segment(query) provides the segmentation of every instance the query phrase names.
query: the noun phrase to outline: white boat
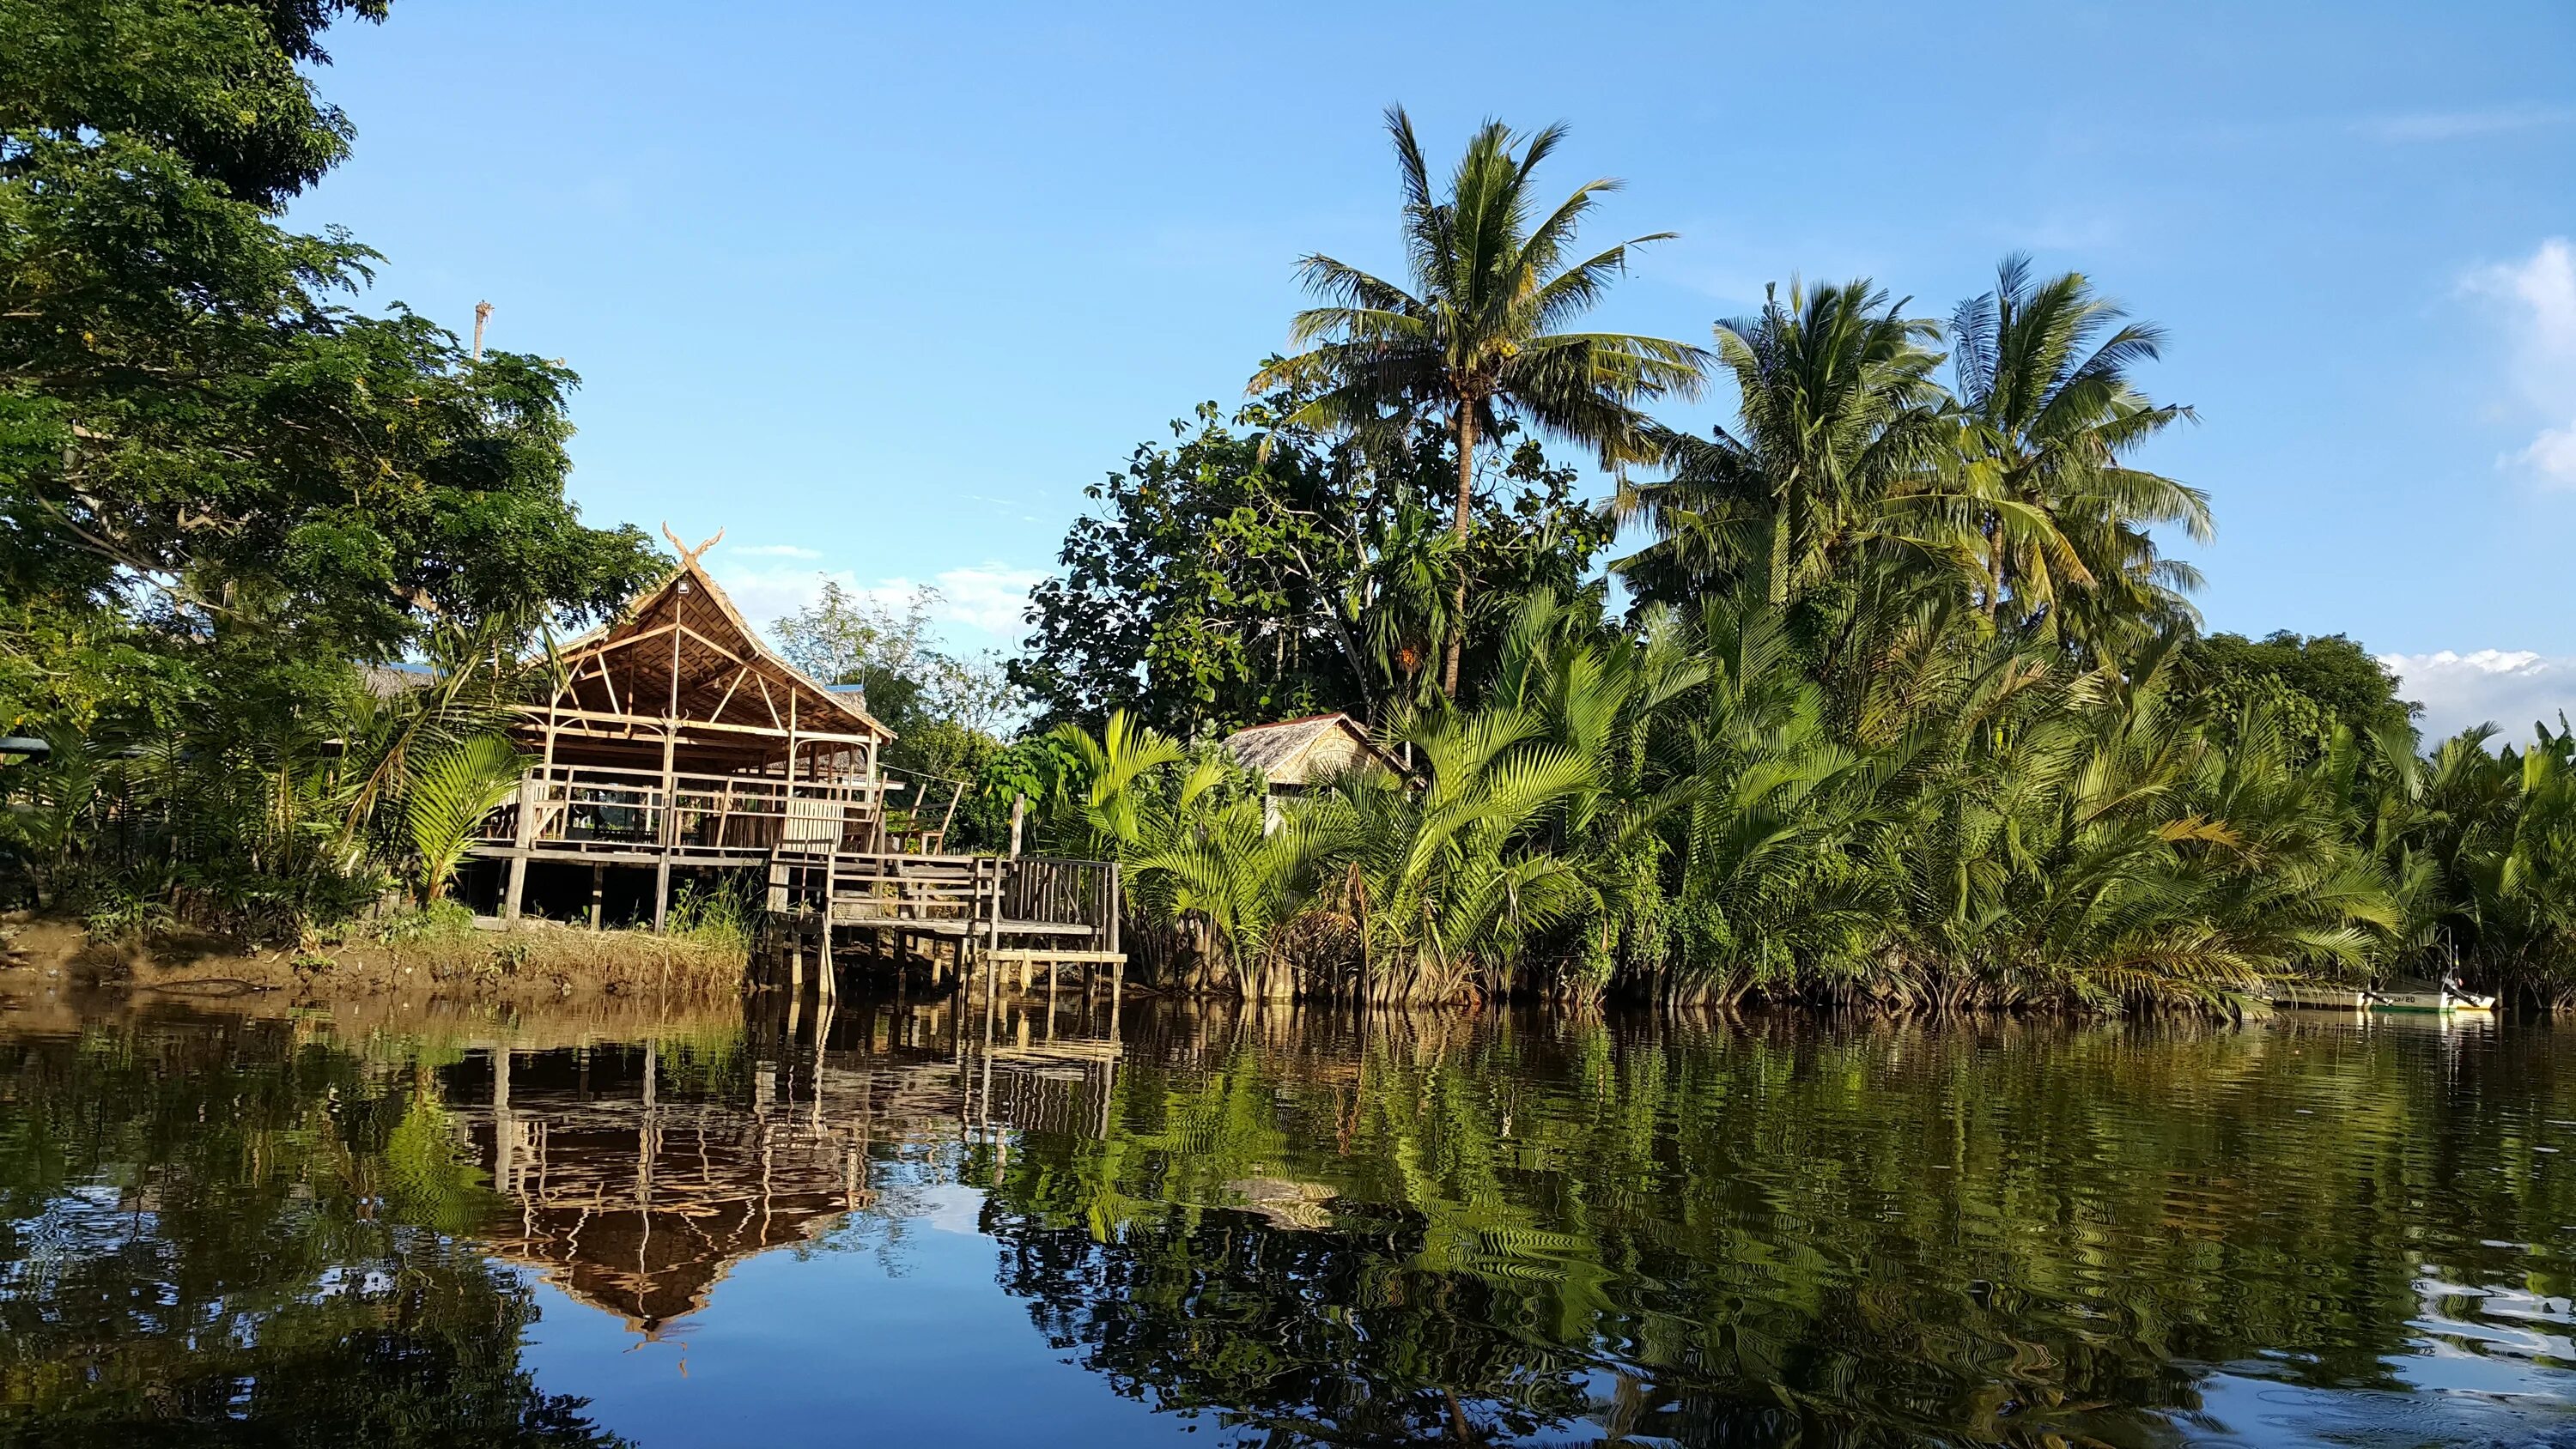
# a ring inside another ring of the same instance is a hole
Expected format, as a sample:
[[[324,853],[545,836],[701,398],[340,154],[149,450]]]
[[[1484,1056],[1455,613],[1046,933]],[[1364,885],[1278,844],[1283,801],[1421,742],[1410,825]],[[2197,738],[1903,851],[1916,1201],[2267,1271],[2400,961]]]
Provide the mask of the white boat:
[[[2454,979],[2447,976],[2431,990],[2372,990],[2361,993],[2367,1009],[2376,1012],[2493,1012],[2498,1004],[2496,995],[2473,993],[2459,987]]]

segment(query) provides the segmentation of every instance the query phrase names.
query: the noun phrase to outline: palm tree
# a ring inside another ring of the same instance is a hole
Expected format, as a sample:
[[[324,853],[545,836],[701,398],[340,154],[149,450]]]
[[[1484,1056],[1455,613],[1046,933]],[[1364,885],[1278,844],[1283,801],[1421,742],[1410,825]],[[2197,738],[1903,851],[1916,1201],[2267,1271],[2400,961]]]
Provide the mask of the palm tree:
[[[1640,237],[1572,262],[1575,230],[1617,181],[1589,181],[1540,218],[1531,176],[1566,135],[1560,124],[1524,138],[1492,120],[1475,132],[1442,197],[1435,195],[1420,145],[1401,107],[1386,114],[1400,165],[1411,290],[1320,253],[1301,260],[1302,281],[1327,304],[1301,311],[1292,322],[1291,344],[1310,349],[1262,368],[1248,390],[1301,389],[1311,396],[1288,422],[1384,439],[1428,415],[1452,434],[1458,468],[1453,533],[1462,546],[1469,533],[1476,444],[1497,434],[1507,413],[1596,452],[1605,469],[1651,459],[1654,438],[1636,404],[1661,395],[1695,395],[1705,354],[1686,344],[1629,334],[1557,330],[1595,306],[1625,265],[1629,248],[1671,236],[1670,232]],[[1446,638],[1443,690],[1456,695],[1467,604],[1462,547]]]
[[[1864,543],[1892,539],[1953,553],[1933,486],[1941,441],[1935,322],[1903,316],[1903,305],[1865,279],[1811,288],[1793,281],[1785,300],[1771,290],[1761,313],[1716,324],[1718,355],[1738,385],[1739,423],[1704,439],[1672,434],[1659,440],[1673,477],[1622,492],[1618,507],[1651,523],[1658,541],[1617,567],[1644,591],[1674,600],[1748,576],[1764,578],[1770,603],[1785,603],[1827,579]],[[1917,538],[1923,520],[1935,525],[1930,538]]]
[[[400,803],[402,827],[417,861],[418,900],[425,907],[443,899],[481,822],[516,789],[527,764],[506,734],[494,732],[473,736],[435,750],[411,770]]]
[[[2150,323],[2130,322],[2078,272],[2036,282],[2027,255],[2005,257],[1994,290],[1962,303],[1953,314],[1952,337],[1964,491],[1986,501],[1983,610],[1993,620],[2007,597],[2014,605],[2005,624],[2045,623],[2067,613],[2067,586],[2103,592],[2113,617],[2187,612],[2179,591],[2193,580],[2187,569],[2157,557],[2147,526],[2179,523],[2195,541],[2208,542],[2213,528],[2205,494],[2195,488],[2125,464],[2123,455],[2192,411],[2151,402],[2129,377],[2133,365],[2158,358],[2164,334]],[[2063,552],[2013,542],[1998,525],[2003,511],[2018,508],[2044,514],[2068,546]]]

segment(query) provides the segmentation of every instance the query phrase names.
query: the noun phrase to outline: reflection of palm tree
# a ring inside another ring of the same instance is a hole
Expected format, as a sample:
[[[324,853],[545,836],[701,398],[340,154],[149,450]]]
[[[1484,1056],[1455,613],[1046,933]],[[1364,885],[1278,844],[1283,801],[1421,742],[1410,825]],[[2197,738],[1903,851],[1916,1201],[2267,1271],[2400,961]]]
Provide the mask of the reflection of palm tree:
[[[1587,182],[1541,218],[1532,173],[1564,139],[1559,125],[1523,139],[1496,121],[1477,130],[1442,194],[1436,193],[1411,123],[1400,107],[1386,115],[1399,161],[1410,290],[1325,255],[1310,255],[1301,263],[1305,284],[1327,303],[1298,314],[1291,340],[1317,346],[1262,369],[1249,390],[1310,389],[1314,394],[1290,422],[1356,432],[1374,441],[1417,420],[1433,421],[1450,433],[1458,478],[1451,528],[1462,553],[1469,533],[1477,445],[1498,435],[1505,413],[1519,414],[1549,433],[1594,450],[1607,468],[1652,456],[1646,420],[1634,404],[1666,393],[1688,395],[1697,388],[1701,353],[1683,344],[1628,334],[1558,330],[1590,311],[1625,268],[1628,248],[1671,235],[1641,236],[1579,261],[1574,254],[1575,231],[1615,181]],[[1441,688],[1456,695],[1468,598],[1463,570],[1453,584]]]

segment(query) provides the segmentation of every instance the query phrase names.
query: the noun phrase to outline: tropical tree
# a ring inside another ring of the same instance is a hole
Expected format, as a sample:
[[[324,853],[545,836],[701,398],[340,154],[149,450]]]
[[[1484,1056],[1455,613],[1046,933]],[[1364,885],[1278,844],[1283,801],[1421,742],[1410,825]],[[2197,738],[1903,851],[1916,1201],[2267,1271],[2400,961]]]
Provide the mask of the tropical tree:
[[[1303,284],[1327,303],[1298,313],[1291,326],[1291,345],[1309,349],[1265,366],[1251,381],[1250,391],[1296,388],[1309,394],[1290,422],[1377,439],[1395,438],[1425,415],[1445,423],[1455,451],[1454,532],[1462,547],[1468,537],[1479,441],[1496,437],[1506,414],[1523,417],[1543,433],[1593,449],[1606,469],[1653,458],[1653,433],[1637,404],[1658,396],[1695,394],[1704,354],[1682,343],[1629,334],[1560,330],[1595,306],[1627,264],[1628,249],[1672,235],[1648,234],[1577,260],[1574,233],[1616,181],[1587,182],[1541,217],[1532,175],[1566,135],[1560,124],[1525,138],[1490,120],[1473,135],[1443,194],[1436,192],[1409,117],[1397,106],[1385,115],[1400,166],[1409,288],[1321,253],[1300,263]],[[1444,693],[1457,694],[1468,598],[1463,572],[1454,581],[1441,680]]]
[[[1810,288],[1794,282],[1785,300],[1773,289],[1760,313],[1716,325],[1717,354],[1737,385],[1739,423],[1706,439],[1660,433],[1656,449],[1671,467],[1666,480],[1625,489],[1615,504],[1624,517],[1642,518],[1657,534],[1654,543],[1619,566],[1642,591],[1675,602],[1746,576],[1763,579],[1770,603],[1786,603],[1833,577],[1867,545],[1893,542],[1929,551],[1947,566],[1960,550],[1931,499],[1943,436],[1935,322],[1903,316],[1903,306],[1867,280]]]
[[[2130,620],[2164,621],[2190,614],[2181,592],[2197,582],[2186,566],[2159,556],[2148,529],[2179,524],[2194,541],[2207,543],[2214,529],[2204,492],[2125,461],[2138,446],[2192,413],[2188,407],[2155,404],[2136,386],[2131,370],[2159,357],[2165,334],[2152,324],[2130,321],[2078,271],[2037,281],[2029,257],[2015,253],[2000,263],[1995,289],[1959,304],[1949,333],[1956,387],[1956,488],[1976,501],[1985,557],[1979,598],[1986,618],[2016,627],[2069,627],[2089,642]],[[2016,510],[2028,510],[2034,527],[2010,527]]]
[[[413,854],[417,897],[425,907],[442,900],[482,819],[510,796],[527,765],[506,734],[478,735],[439,750],[418,763],[401,798],[401,824]]]
[[[1545,849],[1547,828],[1591,783],[1591,761],[1550,738],[1541,712],[1514,705],[1466,711],[1433,709],[1394,733],[1426,778],[1420,783],[1385,770],[1353,771],[1302,803],[1315,833],[1320,899],[1348,925],[1359,946],[1357,997],[1380,1002],[1452,1000],[1472,991],[1502,996],[1516,989],[1525,956],[1553,930],[1575,919],[1590,897],[1574,859]]]

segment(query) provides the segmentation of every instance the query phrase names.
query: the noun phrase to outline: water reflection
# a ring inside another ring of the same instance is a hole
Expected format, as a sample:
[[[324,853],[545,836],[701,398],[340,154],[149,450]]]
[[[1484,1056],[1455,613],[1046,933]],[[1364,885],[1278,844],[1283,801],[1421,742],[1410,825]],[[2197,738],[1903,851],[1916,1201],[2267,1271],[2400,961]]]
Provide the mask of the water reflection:
[[[820,1239],[854,1213],[902,1217],[911,1203],[898,1184],[884,1201],[878,1162],[921,1163],[972,1143],[992,1143],[996,1162],[1006,1161],[1009,1134],[1104,1132],[1117,1053],[1106,1040],[1046,1034],[1032,1041],[1016,1005],[995,1017],[990,1047],[951,1005],[867,1004],[852,1013],[827,1005],[810,1021],[759,1022],[742,1038],[522,1050],[500,1042],[478,1043],[442,1074],[455,1140],[510,1205],[481,1224],[478,1237],[497,1258],[531,1268],[575,1298],[614,1314],[647,1339],[701,1307],[734,1263],[771,1249]]]
[[[2448,1442],[2559,1423],[2571,1360],[2576,1040],[2551,1030],[2308,1018],[2235,1033],[1979,1021],[1935,1027],[1129,1010],[857,1000],[825,1014],[695,1020],[471,1019],[392,1010],[273,1020],[164,1011],[0,1022],[0,1442],[725,1443],[873,1430],[963,1442],[1118,1442],[1190,1434],[1242,1443],[1637,1442],[1684,1444]]]

